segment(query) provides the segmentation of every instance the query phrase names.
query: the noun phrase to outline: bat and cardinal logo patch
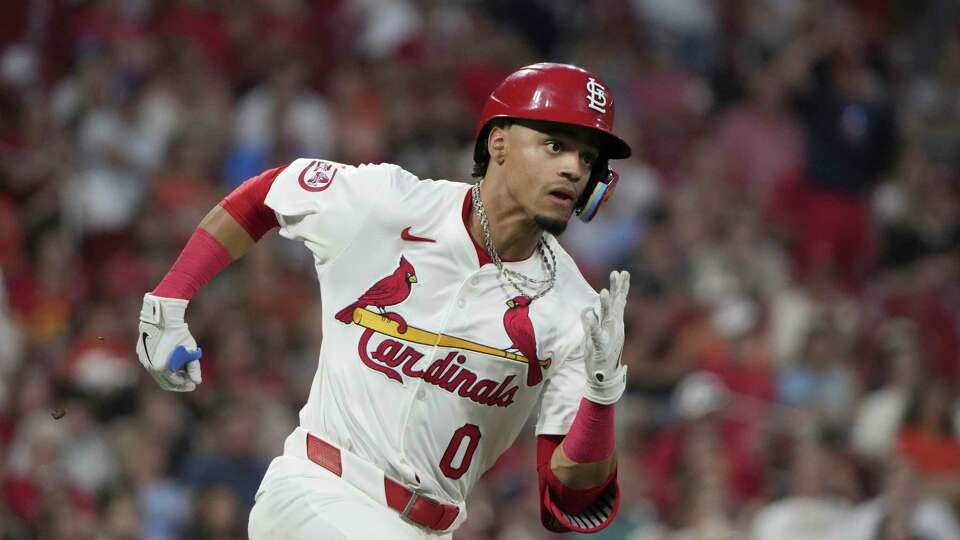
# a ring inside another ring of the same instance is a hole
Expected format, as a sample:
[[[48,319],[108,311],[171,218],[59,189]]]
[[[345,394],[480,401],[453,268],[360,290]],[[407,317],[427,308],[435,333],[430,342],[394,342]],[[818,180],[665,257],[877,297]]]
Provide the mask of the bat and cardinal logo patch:
[[[401,315],[387,309],[402,303],[410,294],[414,285],[418,282],[415,267],[402,255],[395,270],[375,283],[355,301],[336,313],[335,318],[345,324],[357,324],[365,329],[358,343],[359,358],[367,367],[384,375],[389,379],[402,383],[401,374],[417,378],[483,405],[505,407],[512,403],[518,387],[513,381],[515,376],[509,375],[501,381],[484,379],[464,365],[467,358],[456,350],[431,363],[421,362],[424,356],[414,345],[436,346],[489,355],[527,365],[526,385],[532,387],[543,381],[543,370],[550,367],[551,359],[539,360],[536,350],[536,338],[529,314],[530,299],[523,295],[508,300],[503,318],[504,328],[512,344],[506,349],[499,348],[410,326]],[[376,333],[386,338],[371,351],[370,340]]]

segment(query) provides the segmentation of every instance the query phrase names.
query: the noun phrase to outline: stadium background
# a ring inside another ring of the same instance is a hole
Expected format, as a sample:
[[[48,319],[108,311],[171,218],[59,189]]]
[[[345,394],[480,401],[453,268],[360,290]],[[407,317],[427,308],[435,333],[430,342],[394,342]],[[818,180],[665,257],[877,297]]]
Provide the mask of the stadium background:
[[[423,177],[468,180],[474,121],[484,98],[501,78],[519,66],[546,59],[579,63],[604,77],[617,97],[617,130],[634,145],[636,157],[618,165],[623,179],[611,205],[589,227],[575,222],[563,239],[594,286],[603,286],[608,269],[627,268],[634,274],[624,361],[630,365],[628,394],[617,408],[622,506],[617,523],[597,537],[653,540],[766,538],[958,538],[954,510],[960,498],[960,186],[960,4],[954,1],[626,0],[573,1],[307,0],[25,0],[4,2],[0,36],[0,538],[242,539],[252,496],[269,459],[277,453],[307,393],[319,348],[318,290],[306,249],[272,235],[195,297],[187,320],[204,351],[204,384],[193,394],[162,393],[137,363],[133,348],[141,295],[156,284],[205,212],[244,178],[302,155],[344,162],[395,162]],[[548,538],[538,523],[532,437],[528,432],[487,476],[470,503],[470,519],[456,538]],[[913,528],[912,536],[884,535]]]

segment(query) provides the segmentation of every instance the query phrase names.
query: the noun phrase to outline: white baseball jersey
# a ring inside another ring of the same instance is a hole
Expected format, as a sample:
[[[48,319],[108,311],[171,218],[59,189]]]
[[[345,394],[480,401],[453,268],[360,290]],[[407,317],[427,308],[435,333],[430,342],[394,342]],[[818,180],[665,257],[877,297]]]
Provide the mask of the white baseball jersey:
[[[573,420],[585,387],[580,313],[584,307],[598,308],[598,295],[585,281],[573,261],[552,236],[546,237],[556,256],[556,284],[551,292],[527,305],[514,289],[503,284],[493,264],[479,266],[477,251],[462,218],[470,185],[446,181],[423,181],[394,164],[348,166],[321,160],[298,159],[276,178],[264,202],[277,213],[281,236],[303,242],[313,254],[321,289],[323,338],[318,367],[307,403],[300,412],[300,428],[355,454],[382,469],[389,476],[438,501],[462,507],[455,526],[464,520],[463,502],[478,479],[513,442],[539,400],[538,434],[566,434]],[[547,274],[537,253],[525,261],[505,263],[506,267],[540,279]]]

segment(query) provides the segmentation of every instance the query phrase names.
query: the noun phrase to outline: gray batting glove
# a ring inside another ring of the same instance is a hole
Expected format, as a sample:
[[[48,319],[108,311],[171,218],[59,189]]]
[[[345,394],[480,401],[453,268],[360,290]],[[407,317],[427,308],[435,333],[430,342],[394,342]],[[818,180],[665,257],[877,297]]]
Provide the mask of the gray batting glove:
[[[202,354],[183,319],[188,304],[188,300],[159,297],[146,293],[140,315],[139,333],[136,350],[140,362],[164,390],[183,392],[193,391],[202,380],[199,360]]]
[[[593,308],[586,308],[581,315],[585,333],[583,346],[586,352],[585,365],[587,383],[584,397],[597,404],[606,405],[614,403],[620,399],[626,387],[626,366],[621,365],[621,358],[625,335],[624,324],[624,310],[629,289],[629,273],[625,271],[619,272],[615,271],[610,274],[610,290],[604,289],[600,292],[600,312],[599,320]]]

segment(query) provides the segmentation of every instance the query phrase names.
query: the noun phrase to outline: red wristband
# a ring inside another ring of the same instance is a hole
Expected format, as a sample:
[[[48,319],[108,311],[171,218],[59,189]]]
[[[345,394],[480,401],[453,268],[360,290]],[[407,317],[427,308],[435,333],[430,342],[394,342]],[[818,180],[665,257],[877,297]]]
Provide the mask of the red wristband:
[[[614,405],[599,405],[583,397],[580,403],[579,409],[571,427],[562,444],[564,454],[573,461],[579,463],[588,463],[601,461],[611,456],[615,448],[614,423]]]
[[[190,300],[196,292],[233,261],[232,258],[224,246],[206,230],[198,228],[191,237],[174,264],[152,293],[157,296]]]

